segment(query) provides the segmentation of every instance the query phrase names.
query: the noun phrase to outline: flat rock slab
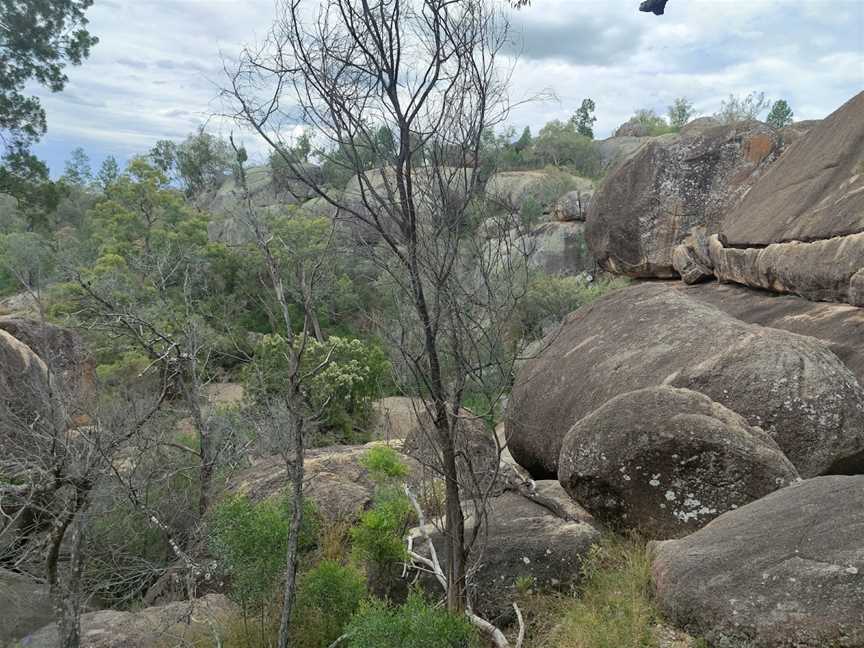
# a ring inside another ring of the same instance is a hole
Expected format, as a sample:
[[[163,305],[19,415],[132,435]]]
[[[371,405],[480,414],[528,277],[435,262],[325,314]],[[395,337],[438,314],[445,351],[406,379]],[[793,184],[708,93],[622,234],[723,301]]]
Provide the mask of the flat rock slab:
[[[705,637],[712,646],[743,648],[861,648],[864,642],[864,475],[817,477],[792,485],[736,510],[720,516],[699,531],[682,539],[655,543],[653,569],[658,602],[669,620],[692,634]]]

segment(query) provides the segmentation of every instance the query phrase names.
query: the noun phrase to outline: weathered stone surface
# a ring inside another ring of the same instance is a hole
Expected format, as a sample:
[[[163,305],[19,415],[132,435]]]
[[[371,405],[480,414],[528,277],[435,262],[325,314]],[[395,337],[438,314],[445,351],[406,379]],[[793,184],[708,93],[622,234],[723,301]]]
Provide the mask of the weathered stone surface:
[[[570,191],[557,200],[552,211],[552,217],[556,220],[561,222],[578,221],[584,221],[594,192],[593,189],[582,191],[578,190]]]
[[[455,427],[455,442],[457,453],[456,463],[460,488],[466,493],[487,492],[498,494],[504,489],[508,473],[501,464],[500,454],[493,431],[488,428],[485,421],[467,410],[462,409]],[[444,476],[441,450],[435,428],[430,413],[424,409],[419,411],[419,415],[414,425],[408,429],[402,445],[402,452],[420,465],[426,480],[443,480]]]
[[[487,182],[485,189],[487,197],[509,210],[518,210],[526,200],[534,200],[544,213],[552,213],[558,200],[569,191],[592,192],[595,184],[591,180],[559,171],[554,172],[542,171],[509,171],[493,174]]]
[[[712,264],[710,256],[706,231],[702,225],[693,228],[688,236],[684,238],[682,242],[673,249],[672,264],[675,270],[686,284],[694,284],[714,277]]]
[[[31,348],[4,330],[0,329],[0,432],[17,435],[26,431],[36,418],[50,417],[51,383],[47,366]]]
[[[353,521],[372,503],[376,487],[360,460],[369,449],[387,444],[374,442],[365,445],[353,446],[333,446],[307,450],[304,468],[307,480],[305,495],[314,501],[320,513],[329,520],[337,521],[342,520]],[[254,501],[261,501],[284,492],[289,483],[283,459],[279,455],[255,460],[252,466],[237,473],[228,486],[227,491],[236,494],[244,494]],[[408,464],[411,475],[408,481],[414,484],[422,481],[422,469],[418,464],[404,455],[401,459]],[[400,444],[393,443],[393,447],[399,448]]]
[[[582,559],[593,545],[600,540],[600,533],[588,523],[562,520],[544,507],[518,494],[508,492],[489,501],[488,527],[484,539],[482,556],[475,552],[474,558],[480,560],[480,566],[473,580],[473,602],[478,612],[491,619],[511,612],[511,605],[516,595],[516,579],[529,578],[537,590],[573,591],[581,577]],[[446,564],[447,555],[446,546],[441,533],[434,533],[432,538],[442,564]],[[477,520],[471,517],[466,520],[466,535],[471,535]],[[440,595],[442,591],[436,582],[427,585],[430,592]],[[419,539],[415,544],[421,548]]]
[[[62,377],[62,385],[68,394],[82,397],[93,388],[95,380],[95,361],[88,352],[80,335],[72,330],[36,320],[17,317],[0,317],[0,329],[5,331],[26,345],[50,365],[57,378]]]
[[[610,272],[637,277],[677,277],[672,259],[673,250],[695,226],[705,226],[710,233],[716,231],[724,214],[748,189],[756,178],[779,155],[780,147],[778,133],[764,124],[753,121],[702,129],[694,127],[679,134],[653,138],[628,159],[610,172],[592,199],[586,223],[586,236],[589,248],[599,263]]]
[[[736,248],[724,246],[716,235],[710,237],[709,246],[713,274],[719,279],[775,292],[796,294],[812,300],[845,302],[857,306],[864,306],[864,232],[809,242],[792,242],[776,243],[761,247]],[[864,173],[857,189],[864,195]]]
[[[53,618],[53,609],[46,587],[25,575],[0,568],[0,646],[5,646],[10,642],[20,639],[31,632],[52,622]]]
[[[864,95],[862,91],[827,118],[809,128],[755,184],[742,200],[725,216],[716,236],[710,237],[710,257],[713,274],[719,279],[778,292],[797,294],[813,300],[840,301],[859,306],[864,305],[864,144]]]
[[[729,247],[758,247],[790,241],[808,242],[864,232],[864,173],[860,170],[864,148],[864,92],[861,92],[813,128],[773,166],[752,188],[738,206],[724,217],[720,233],[722,242]]]
[[[713,282],[690,287],[679,284],[675,285],[690,298],[716,307],[739,320],[822,339],[854,374],[860,384],[864,385],[864,346],[860,343],[864,338],[864,309],[842,304],[810,301],[793,295],[785,295],[750,289],[739,285]]]
[[[757,332],[742,333],[736,341],[730,341],[700,362],[686,366],[666,378],[666,384],[698,391],[744,415],[751,425],[759,426],[770,434],[804,478],[822,474],[855,473],[864,470],[864,391],[851,371],[818,339],[795,335],[761,335]]]
[[[588,250],[584,234],[584,224],[580,222],[547,222],[538,226],[525,235],[516,239],[516,249],[520,250],[520,254],[528,254],[528,266],[542,270],[545,274],[557,275],[576,275],[595,270],[594,260]]]
[[[742,417],[700,393],[667,387],[654,387],[618,395],[575,424],[564,439],[559,460],[558,477],[565,490],[603,523],[613,528],[637,530],[650,539],[677,537],[696,530],[718,515],[748,503],[796,480],[798,473],[773,440],[761,430],[750,426]]]
[[[706,393],[715,400],[771,434],[804,477],[835,470],[845,472],[861,469],[864,446],[864,392],[852,373],[831,353],[827,344],[816,339],[796,336],[785,331],[747,324],[693,298],[674,284],[645,283],[619,290],[570,314],[559,331],[546,338],[547,348],[537,357],[527,361],[517,374],[508,408],[506,438],[513,457],[536,477],[555,477],[561,444],[570,427],[614,397],[627,392],[668,383]]]
[[[613,137],[637,137],[637,138],[649,136],[649,130],[647,125],[639,121],[637,118],[634,117],[619,126],[614,132]]]
[[[135,612],[108,610],[86,613],[81,616],[81,648],[159,648],[166,646],[214,645],[216,636],[225,637],[226,631],[231,624],[240,622],[241,616],[239,608],[221,594],[211,594],[202,598],[148,608]],[[51,624],[24,638],[20,644],[29,648],[55,648],[58,644],[58,634],[56,624]]]
[[[601,166],[604,170],[608,170],[633,156],[639,149],[651,141],[651,138],[641,137],[624,136],[620,137],[612,137],[602,140],[595,141],[595,145],[601,159]]]
[[[657,598],[668,619],[696,636],[704,636],[712,646],[759,648],[859,648],[864,645],[864,537],[864,476],[828,476],[807,480],[775,492],[748,505],[722,515],[697,532],[682,539],[658,543],[653,568]]]

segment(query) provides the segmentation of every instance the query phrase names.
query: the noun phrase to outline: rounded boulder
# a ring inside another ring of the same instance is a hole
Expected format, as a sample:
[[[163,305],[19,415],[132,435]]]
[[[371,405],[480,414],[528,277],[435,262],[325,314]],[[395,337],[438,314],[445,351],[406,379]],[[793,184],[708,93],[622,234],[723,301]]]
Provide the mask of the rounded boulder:
[[[633,529],[650,538],[677,537],[696,530],[718,515],[748,503],[796,480],[798,473],[772,439],[759,428],[752,427],[739,415],[697,392],[663,386],[634,391],[616,397],[575,424],[564,439],[558,469],[559,481],[566,491],[600,521],[615,529]]]

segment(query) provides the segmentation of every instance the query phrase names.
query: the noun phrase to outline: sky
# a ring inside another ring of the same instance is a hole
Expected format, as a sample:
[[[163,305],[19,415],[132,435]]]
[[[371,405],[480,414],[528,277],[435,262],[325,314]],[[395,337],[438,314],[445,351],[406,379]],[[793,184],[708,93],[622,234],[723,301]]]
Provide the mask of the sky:
[[[587,96],[596,102],[596,137],[607,137],[638,108],[652,108],[662,115],[675,97],[688,97],[702,116],[716,112],[725,97],[763,90],[770,99],[787,99],[797,119],[821,119],[864,88],[864,0],[669,0],[665,16],[637,12],[638,0],[533,0],[531,7],[509,13],[512,35],[501,66],[510,73],[511,124],[519,131],[529,125],[535,134],[550,119],[567,119]],[[275,0],[97,0],[89,11],[90,31],[101,39],[84,65],[68,69],[69,83],[63,92],[55,94],[33,87],[48,112],[48,133],[34,150],[58,176],[72,149],[81,145],[91,158],[95,168],[109,153],[123,162],[161,139],[181,140],[203,123],[225,136],[229,127],[213,115],[220,112],[219,87],[224,84],[223,61],[231,61],[244,46],[262,42],[275,16]],[[247,140],[249,150],[264,150]],[[319,0],[302,0],[314,8]]]

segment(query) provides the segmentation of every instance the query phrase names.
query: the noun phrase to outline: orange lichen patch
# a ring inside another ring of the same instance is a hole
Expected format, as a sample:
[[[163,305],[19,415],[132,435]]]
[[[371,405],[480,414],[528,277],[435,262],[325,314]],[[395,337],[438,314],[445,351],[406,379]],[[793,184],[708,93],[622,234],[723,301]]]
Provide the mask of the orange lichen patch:
[[[745,158],[754,163],[758,164],[774,151],[774,142],[772,138],[764,134],[757,134],[745,141],[744,145],[745,149]]]

